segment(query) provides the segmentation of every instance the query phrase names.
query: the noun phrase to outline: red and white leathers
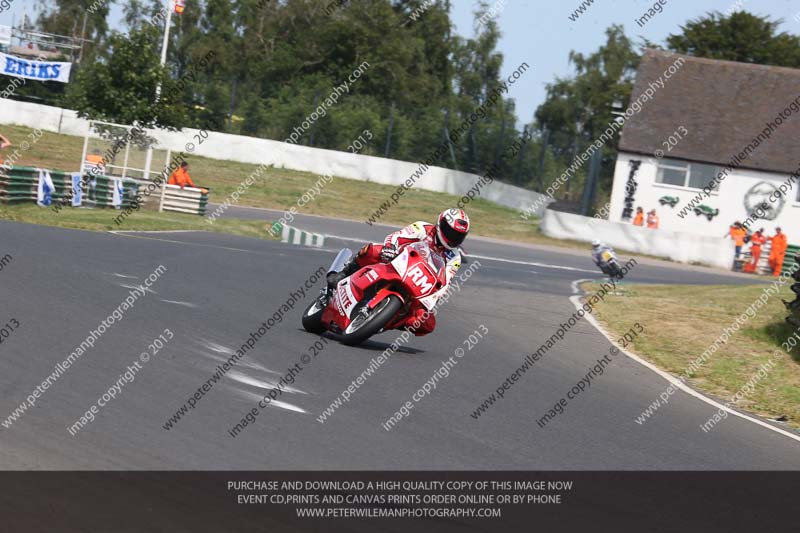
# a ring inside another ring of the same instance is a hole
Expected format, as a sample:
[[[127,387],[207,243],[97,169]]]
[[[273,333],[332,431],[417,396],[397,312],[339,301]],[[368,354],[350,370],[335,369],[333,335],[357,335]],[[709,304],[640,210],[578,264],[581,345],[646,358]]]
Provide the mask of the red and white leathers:
[[[355,260],[359,268],[381,262],[381,253],[385,246],[394,248],[399,252],[405,246],[412,243],[423,241],[429,245],[433,253],[437,253],[444,259],[446,272],[446,282],[440,290],[431,297],[438,299],[447,289],[452,279],[460,267],[461,263],[461,256],[457,249],[449,250],[439,244],[436,235],[437,226],[423,221],[417,221],[387,236],[383,244],[378,243],[366,244],[358,253]],[[426,309],[416,300],[412,305],[408,316],[404,321],[403,326],[411,327],[418,319],[422,320],[421,325],[415,329],[414,333],[418,336],[426,335],[434,330],[436,325],[435,316],[430,312],[425,319]]]

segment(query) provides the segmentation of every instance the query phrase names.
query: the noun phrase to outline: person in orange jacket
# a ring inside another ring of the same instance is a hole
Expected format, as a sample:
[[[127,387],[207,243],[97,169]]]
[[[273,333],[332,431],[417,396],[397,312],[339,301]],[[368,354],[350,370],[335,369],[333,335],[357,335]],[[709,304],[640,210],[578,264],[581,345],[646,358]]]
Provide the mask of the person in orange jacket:
[[[745,243],[745,238],[747,234],[746,230],[740,222],[736,221],[729,229],[725,236],[730,236],[735,245],[735,251],[734,260],[738,259]]]
[[[182,189],[187,186],[192,187],[196,187],[191,178],[188,172],[189,167],[188,162],[185,161],[181,163],[180,167],[173,172],[169,179],[168,184],[172,185],[176,185],[182,188]]]
[[[657,214],[655,209],[653,209],[648,213],[647,220],[647,227],[650,229],[658,229],[660,220]]]
[[[765,229],[761,228],[753,234],[750,239],[751,245],[751,262],[744,267],[744,272],[756,273],[758,264],[762,251],[762,246],[767,240],[763,233]]]
[[[640,227],[644,225],[644,215],[643,208],[641,207],[637,207],[636,213],[633,221],[633,225],[637,226],[641,226]]]
[[[769,259],[770,266],[773,270],[773,275],[778,277],[781,273],[784,259],[788,244],[786,234],[782,233],[781,228],[777,226],[775,235],[767,238],[772,244]]]

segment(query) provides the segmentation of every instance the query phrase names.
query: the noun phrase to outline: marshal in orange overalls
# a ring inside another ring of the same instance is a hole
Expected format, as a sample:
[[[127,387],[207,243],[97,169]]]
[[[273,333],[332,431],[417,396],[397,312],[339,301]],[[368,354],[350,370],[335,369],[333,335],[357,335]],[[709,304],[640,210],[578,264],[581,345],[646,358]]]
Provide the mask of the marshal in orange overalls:
[[[757,271],[757,267],[762,251],[762,246],[767,240],[760,229],[751,236],[751,255],[752,257],[751,262],[744,266],[744,272],[754,273]]]
[[[192,187],[196,187],[188,173],[188,164],[183,163],[178,169],[177,168],[169,178],[168,184],[172,185],[176,185],[182,188],[187,186]]]
[[[781,273],[784,259],[788,244],[786,234],[782,233],[780,228],[776,228],[776,235],[768,238],[772,243],[772,246],[769,258],[769,262],[770,266],[773,270],[773,275],[778,277]]]
[[[647,217],[647,227],[651,229],[658,229],[660,220],[655,210],[651,210]]]

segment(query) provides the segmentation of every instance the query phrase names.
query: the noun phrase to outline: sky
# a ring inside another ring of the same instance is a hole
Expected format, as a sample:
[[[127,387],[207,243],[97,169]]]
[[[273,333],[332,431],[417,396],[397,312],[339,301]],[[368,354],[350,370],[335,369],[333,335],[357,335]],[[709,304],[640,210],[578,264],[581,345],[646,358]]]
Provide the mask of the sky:
[[[510,96],[516,100],[518,117],[522,123],[530,122],[536,109],[546,98],[546,85],[559,77],[570,77],[573,71],[567,59],[571,50],[589,55],[605,42],[605,28],[613,24],[622,24],[628,36],[638,43],[644,38],[662,45],[668,35],[680,32],[680,26],[711,11],[725,12],[739,6],[743,9],[759,15],[784,20],[780,30],[800,35],[800,0],[660,0],[663,5],[662,11],[640,28],[635,21],[651,8],[657,0],[595,0],[575,22],[568,18],[585,0],[488,0],[490,5],[499,4],[498,24],[503,35],[498,48],[504,55],[503,73],[506,77],[525,61],[531,68],[511,87]],[[474,35],[474,0],[450,0],[453,7],[452,18],[458,33],[466,38]],[[31,12],[36,0],[10,0],[11,7],[0,14],[0,24],[10,25],[14,13],[19,20],[25,7]],[[120,0],[112,10],[112,27],[117,27],[121,16]]]

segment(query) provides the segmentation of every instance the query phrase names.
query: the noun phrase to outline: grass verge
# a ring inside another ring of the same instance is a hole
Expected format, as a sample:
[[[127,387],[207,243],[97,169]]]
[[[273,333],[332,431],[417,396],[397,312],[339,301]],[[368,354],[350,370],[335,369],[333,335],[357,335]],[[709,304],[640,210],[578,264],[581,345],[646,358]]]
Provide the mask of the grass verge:
[[[790,425],[800,428],[800,344],[787,352],[781,345],[796,332],[784,319],[789,314],[780,299],[795,300],[787,282],[778,295],[773,296],[751,317],[744,312],[764,293],[765,286],[699,286],[629,285],[620,287],[616,294],[607,296],[597,308],[597,317],[612,332],[623,335],[637,320],[646,330],[633,341],[632,351],[676,376],[682,376],[696,359],[744,314],[746,323],[701,366],[687,377],[691,386],[721,399],[722,403],[731,402],[732,407],[746,410],[768,418],[787,417]],[[760,367],[772,359],[776,350],[781,353],[774,367],[764,378],[757,381],[752,393],[744,395],[737,404],[730,401],[758,372]]]
[[[0,206],[0,220],[5,220],[93,231],[128,230],[148,231],[167,230],[200,230],[267,239],[271,238],[265,227],[265,221],[232,219],[221,219],[212,224],[208,224],[205,217],[178,213],[161,213],[153,211],[142,210],[132,213],[122,225],[115,224],[113,220],[120,212],[112,209],[80,209],[68,208],[56,213],[51,209],[39,207],[35,205]]]

